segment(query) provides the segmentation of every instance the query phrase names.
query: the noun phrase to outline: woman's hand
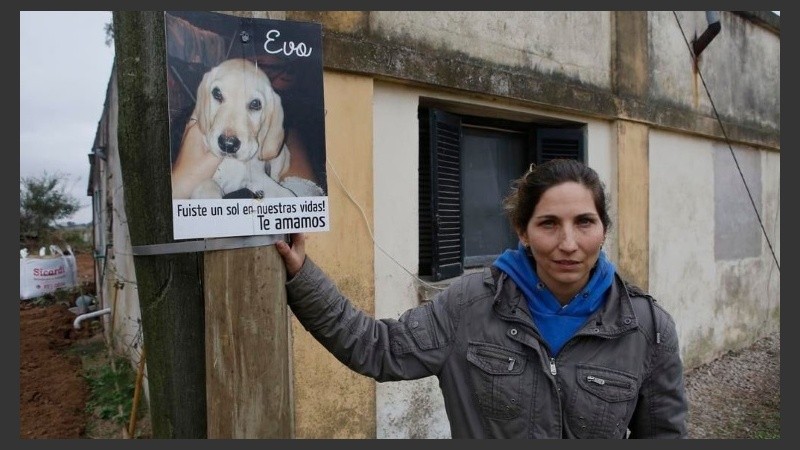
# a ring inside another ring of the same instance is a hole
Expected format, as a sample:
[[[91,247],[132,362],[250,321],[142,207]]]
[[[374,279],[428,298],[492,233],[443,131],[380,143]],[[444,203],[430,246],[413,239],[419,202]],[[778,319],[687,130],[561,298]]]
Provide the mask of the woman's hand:
[[[293,278],[299,271],[303,264],[306,256],[305,251],[305,236],[303,233],[289,234],[291,246],[282,240],[277,242],[275,245],[277,250],[284,262],[289,278]]]

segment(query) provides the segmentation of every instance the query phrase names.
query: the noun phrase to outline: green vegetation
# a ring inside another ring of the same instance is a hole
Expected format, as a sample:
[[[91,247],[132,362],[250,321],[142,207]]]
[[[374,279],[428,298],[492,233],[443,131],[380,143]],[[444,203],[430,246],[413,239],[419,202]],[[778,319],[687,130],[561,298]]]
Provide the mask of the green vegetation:
[[[63,288],[50,293],[45,294],[41,296],[32,298],[28,300],[31,304],[40,307],[44,307],[55,304],[61,304],[69,306],[75,306],[75,300],[82,294],[87,293],[85,288],[82,286],[76,286],[67,289]],[[90,294],[94,294],[94,292],[87,292]]]
[[[62,227],[51,230],[50,234],[50,238],[53,243],[58,245],[65,249],[66,245],[70,245],[73,251],[91,253],[93,248],[93,244],[91,240],[91,225],[75,225],[68,227]]]
[[[747,438],[754,439],[780,439],[780,407],[779,402],[769,401],[765,401],[762,407],[752,413],[752,422],[747,429]]]
[[[83,371],[82,375],[88,390],[88,397],[85,409],[87,414],[86,437],[93,439],[117,439],[123,436],[129,425],[135,390],[136,371],[125,356],[111,354],[102,334],[95,334],[92,338],[75,342],[67,351],[68,354],[78,356],[81,360]],[[140,397],[137,412],[137,425],[133,438],[150,437],[149,414],[146,401]],[[92,320],[93,324],[100,324]]]
[[[714,438],[723,439],[780,439],[780,402],[779,397],[765,396],[758,401],[753,401],[746,405],[739,405],[747,409],[745,414],[734,418],[727,422],[716,424]]]
[[[106,421],[116,426],[116,431],[121,427],[127,427],[131,412],[135,386],[136,374],[126,357],[116,356],[110,357],[107,353],[107,348],[103,342],[94,342],[81,347],[76,350],[81,354],[84,366],[84,377],[89,388],[89,399],[86,406],[87,413],[97,418],[99,422]],[[142,417],[144,413],[141,403],[136,416]],[[87,430],[90,435],[94,430]]]
[[[754,439],[780,439],[780,425],[779,420],[776,420],[771,423],[765,424],[765,428],[756,430],[753,432],[751,438]]]
[[[67,179],[66,175],[60,174],[49,174],[45,172],[39,177],[20,177],[20,242],[26,242],[32,239],[37,239],[46,243],[55,228],[56,221],[70,217],[80,209],[80,201],[66,192],[65,186]]]

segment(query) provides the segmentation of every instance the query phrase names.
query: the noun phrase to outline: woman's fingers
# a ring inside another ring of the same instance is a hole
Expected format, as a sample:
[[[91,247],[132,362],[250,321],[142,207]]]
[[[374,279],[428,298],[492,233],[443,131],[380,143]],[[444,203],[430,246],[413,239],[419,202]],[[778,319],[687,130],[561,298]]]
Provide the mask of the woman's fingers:
[[[305,258],[305,236],[303,233],[289,234],[291,245],[281,240],[276,243],[276,248],[283,260],[289,277],[294,277],[303,265]]]

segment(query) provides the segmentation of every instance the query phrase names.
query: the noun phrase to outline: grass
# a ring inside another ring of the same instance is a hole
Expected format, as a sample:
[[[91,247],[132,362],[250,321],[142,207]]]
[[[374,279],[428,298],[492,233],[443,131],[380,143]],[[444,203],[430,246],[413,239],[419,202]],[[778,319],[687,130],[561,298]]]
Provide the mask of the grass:
[[[111,364],[103,365],[87,370],[85,375],[90,391],[90,397],[86,407],[88,412],[98,415],[100,419],[113,421],[120,425],[125,425],[131,413],[134,388],[135,374],[125,358],[117,358]]]
[[[27,300],[33,305],[42,307],[60,303],[69,306],[74,306],[74,300],[83,293],[82,288],[77,286],[66,289],[60,289],[50,293],[45,294],[41,296],[32,298]]]
[[[71,347],[70,352],[79,355],[82,361],[84,371],[83,376],[87,383],[89,391],[89,397],[86,406],[86,411],[90,417],[86,432],[88,438],[120,438],[123,428],[128,428],[134,394],[136,374],[134,369],[126,357],[109,354],[108,348],[103,340],[90,340]],[[137,412],[137,420],[143,418],[147,415],[145,402],[141,400]],[[139,426],[134,437],[143,437],[147,432],[147,428]]]
[[[780,439],[780,409],[779,405],[771,404],[774,402],[770,402],[770,407],[759,413],[752,414],[752,422],[748,428],[746,438],[753,439]]]
[[[727,422],[718,424],[715,431],[714,438],[725,439],[780,439],[780,400],[778,396],[771,396],[766,394],[758,401],[753,401],[741,406],[747,410],[746,414],[734,418]]]

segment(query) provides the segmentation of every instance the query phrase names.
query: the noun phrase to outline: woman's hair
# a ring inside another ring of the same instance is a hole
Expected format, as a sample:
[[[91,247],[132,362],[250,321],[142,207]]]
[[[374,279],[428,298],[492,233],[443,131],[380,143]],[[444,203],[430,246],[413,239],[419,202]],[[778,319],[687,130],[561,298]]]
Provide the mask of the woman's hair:
[[[535,208],[545,191],[554,186],[567,182],[575,182],[581,184],[591,191],[598,214],[606,232],[612,226],[608,211],[607,201],[604,184],[600,180],[597,172],[588,166],[576,160],[568,159],[554,159],[538,165],[531,164],[529,171],[522,176],[512,182],[511,192],[503,201],[503,207],[511,223],[515,230],[525,230]]]

